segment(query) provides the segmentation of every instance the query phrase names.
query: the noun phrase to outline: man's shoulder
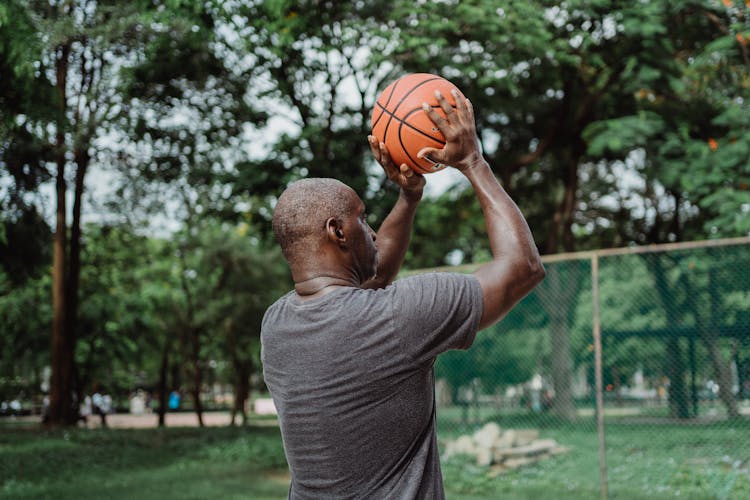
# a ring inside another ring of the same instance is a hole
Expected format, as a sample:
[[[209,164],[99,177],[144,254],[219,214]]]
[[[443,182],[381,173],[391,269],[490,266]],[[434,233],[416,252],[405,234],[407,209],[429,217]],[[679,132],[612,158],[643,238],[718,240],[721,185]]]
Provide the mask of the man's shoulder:
[[[473,274],[468,274],[451,271],[430,271],[422,273],[415,274],[401,278],[393,282],[390,286],[405,287],[421,287],[440,286],[449,283],[469,283],[478,281]]]
[[[454,272],[440,271],[433,271],[403,278],[393,283],[393,302],[397,313],[411,310],[415,308],[430,311],[468,307],[473,308],[480,304],[482,299],[482,288],[475,275]]]
[[[280,297],[269,306],[264,313],[264,314],[261,326],[263,328],[269,318],[273,317],[280,309],[283,309],[284,305],[288,302],[294,293],[294,289]]]

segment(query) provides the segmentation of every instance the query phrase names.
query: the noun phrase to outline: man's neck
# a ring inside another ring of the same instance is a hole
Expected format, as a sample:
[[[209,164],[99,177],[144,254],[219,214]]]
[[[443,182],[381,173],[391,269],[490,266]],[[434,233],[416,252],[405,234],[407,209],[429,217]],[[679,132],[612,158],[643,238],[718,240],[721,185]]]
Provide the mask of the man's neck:
[[[317,276],[299,282],[295,282],[295,291],[301,300],[306,300],[322,296],[340,287],[355,287],[359,284],[341,277],[329,276]]]

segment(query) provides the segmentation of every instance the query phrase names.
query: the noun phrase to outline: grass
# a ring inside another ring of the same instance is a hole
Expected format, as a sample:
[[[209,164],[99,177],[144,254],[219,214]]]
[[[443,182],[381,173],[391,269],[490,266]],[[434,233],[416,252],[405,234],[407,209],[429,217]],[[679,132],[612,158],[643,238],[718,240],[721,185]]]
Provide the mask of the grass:
[[[211,427],[134,430],[78,429],[56,431],[0,428],[0,498],[31,498],[122,499],[209,498],[278,499],[285,498],[288,487],[288,473],[278,428],[215,428]]]
[[[661,424],[657,425],[631,425],[612,419],[606,426],[608,498],[621,499],[662,499],[675,498],[708,499],[750,498],[750,422],[744,420],[706,425]],[[568,453],[540,462],[536,465],[491,478],[485,469],[477,467],[465,458],[458,457],[442,463],[447,496],[453,499],[505,498],[509,499],[544,498],[600,499],[600,475],[596,429],[593,421],[562,424],[548,418],[538,418],[535,423],[526,416],[524,420],[499,419],[500,426],[522,428],[535,427],[541,430],[541,438],[551,438],[571,449]],[[450,425],[444,424],[443,436],[450,434]]]
[[[219,498],[286,499],[289,478],[279,432],[277,428],[176,428],[139,430],[95,429],[50,430],[0,426],[0,498],[142,498],[146,499]],[[747,421],[709,425],[669,425],[635,426],[612,421],[607,427],[609,494],[612,499],[656,499],[679,498],[702,499],[750,498],[750,426]],[[506,427],[538,427],[543,438],[553,438],[572,450],[568,453],[519,470],[494,477],[465,458],[457,457],[443,462],[443,474],[447,497],[452,500],[525,499],[599,499],[598,443],[594,426],[588,421],[573,425],[556,423],[548,419],[524,420],[501,419],[500,424]],[[440,436],[446,437],[458,431],[441,425]],[[475,426],[462,430],[470,433]]]

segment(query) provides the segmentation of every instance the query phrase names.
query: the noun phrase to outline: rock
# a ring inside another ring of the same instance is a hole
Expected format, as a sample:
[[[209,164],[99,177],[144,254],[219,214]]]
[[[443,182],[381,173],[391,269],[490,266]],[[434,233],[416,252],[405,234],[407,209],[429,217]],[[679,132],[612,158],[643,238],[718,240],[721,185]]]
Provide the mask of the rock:
[[[552,456],[556,456],[567,452],[570,451],[570,448],[558,445],[549,450],[549,454]]]
[[[476,453],[476,447],[472,438],[469,436],[464,435],[453,441],[449,441],[447,444],[445,454],[445,459],[453,456],[462,454],[475,455]]]
[[[473,438],[474,442],[479,446],[488,449],[492,447],[501,434],[501,430],[498,424],[490,422],[474,433]]]
[[[482,447],[478,447],[476,451],[476,462],[477,466],[486,467],[491,465],[493,460],[493,453],[491,448]]]
[[[501,451],[504,456],[509,458],[524,457],[530,457],[546,453],[557,446],[557,442],[552,439],[541,439],[525,446],[521,446],[496,450],[496,454]]]
[[[503,432],[501,436],[496,439],[494,445],[495,448],[509,448],[513,446],[515,442],[516,438],[516,431],[510,429]]]
[[[529,444],[533,442],[538,439],[540,434],[538,429],[520,429],[515,431],[516,437],[514,444],[516,446],[524,446]]]
[[[505,459],[510,456],[510,454],[512,451],[512,447],[503,447],[501,448],[495,448],[493,451],[493,462],[499,464],[504,463]]]
[[[494,477],[504,472],[524,466],[557,455],[568,452],[569,448],[560,445],[553,439],[539,439],[539,431],[534,429],[515,430],[511,429],[501,432],[500,426],[494,423],[489,423],[477,431],[472,436],[464,435],[453,441],[447,441],[444,459],[457,455],[469,455],[475,458],[477,466],[489,467],[491,476]]]

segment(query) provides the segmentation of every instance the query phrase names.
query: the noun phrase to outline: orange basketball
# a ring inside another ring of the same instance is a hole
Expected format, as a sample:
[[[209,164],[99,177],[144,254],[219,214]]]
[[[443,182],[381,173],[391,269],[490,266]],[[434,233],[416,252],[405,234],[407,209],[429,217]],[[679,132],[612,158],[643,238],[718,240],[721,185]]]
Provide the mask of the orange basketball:
[[[444,164],[437,167],[429,160],[417,158],[417,153],[425,147],[444,148],[445,138],[422,108],[422,103],[426,102],[441,115],[446,116],[433,93],[438,89],[449,103],[455,108],[455,101],[450,91],[458,88],[447,80],[439,76],[427,73],[415,73],[406,75],[391,83],[379,96],[374,106],[372,117],[372,134],[380,141],[385,143],[393,161],[398,166],[405,164],[420,174],[431,173],[445,168]]]

